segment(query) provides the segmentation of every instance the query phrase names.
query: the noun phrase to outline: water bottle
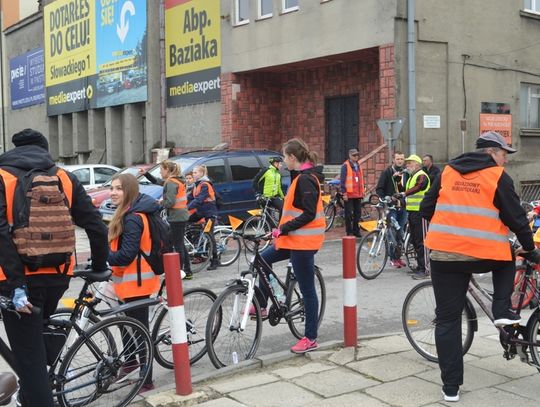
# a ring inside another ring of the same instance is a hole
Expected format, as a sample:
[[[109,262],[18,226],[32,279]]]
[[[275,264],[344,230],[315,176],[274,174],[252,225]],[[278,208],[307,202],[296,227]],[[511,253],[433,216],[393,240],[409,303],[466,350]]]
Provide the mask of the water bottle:
[[[232,354],[232,360],[233,364],[238,364],[238,356],[236,351],[233,351]]]
[[[277,280],[273,275],[269,275],[269,281],[273,291],[276,298],[279,302],[284,302],[284,294],[283,290],[281,286]]]
[[[400,226],[398,221],[393,217],[391,217],[392,226],[393,226],[395,230],[400,230]]]

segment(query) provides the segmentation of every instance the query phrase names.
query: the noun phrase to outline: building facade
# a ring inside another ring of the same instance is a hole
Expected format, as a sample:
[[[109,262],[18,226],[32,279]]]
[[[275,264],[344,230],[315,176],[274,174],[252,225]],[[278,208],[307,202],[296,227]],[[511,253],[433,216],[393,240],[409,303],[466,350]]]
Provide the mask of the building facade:
[[[540,45],[540,1],[524,0],[456,0],[452,2],[440,0],[219,0],[219,100],[180,103],[163,108],[167,94],[162,92],[163,69],[160,63],[160,46],[160,17],[158,2],[147,1],[147,101],[47,116],[46,103],[14,110],[9,107],[9,89],[5,89],[5,147],[10,149],[9,136],[20,128],[33,126],[49,136],[53,155],[66,162],[80,162],[88,159],[93,151],[103,151],[101,161],[118,165],[151,160],[151,150],[167,141],[177,152],[210,147],[225,141],[233,148],[278,148],[290,137],[302,137],[316,151],[324,164],[339,164],[345,159],[349,148],[358,147],[366,159],[367,185],[374,185],[379,172],[388,164],[388,152],[383,146],[385,141],[377,125],[379,119],[406,118],[396,148],[406,153],[433,154],[436,163],[444,163],[461,152],[474,149],[474,141],[482,130],[498,130],[520,151],[512,157],[508,170],[521,182],[538,180],[536,156],[540,151],[540,72],[535,57]],[[29,15],[3,11],[3,50],[4,72],[8,72],[8,60],[43,45],[43,12],[36,3],[36,13]],[[202,10],[217,6],[210,0],[165,0],[165,19],[174,32],[174,22],[167,18],[167,11],[177,6]],[[179,21],[177,31],[189,32],[186,21]],[[415,17],[412,32],[407,16],[411,11]],[[409,93],[410,75],[415,79],[414,89]],[[414,55],[414,66],[408,63],[410,55]],[[190,23],[198,21],[191,12]]]

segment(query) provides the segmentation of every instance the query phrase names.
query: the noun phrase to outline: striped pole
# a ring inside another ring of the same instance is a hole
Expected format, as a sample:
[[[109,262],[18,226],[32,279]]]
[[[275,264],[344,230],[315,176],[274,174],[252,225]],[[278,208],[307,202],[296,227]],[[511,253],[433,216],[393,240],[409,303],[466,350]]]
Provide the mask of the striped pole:
[[[357,297],[356,274],[355,258],[356,240],[355,236],[344,236],[342,240],[343,266],[343,280],[344,284],[343,303],[344,327],[344,347],[357,347]]]
[[[182,282],[179,271],[180,269],[180,257],[178,253],[167,253],[163,255],[166,284],[168,309],[170,324],[172,348],[173,359],[176,388],[176,394],[181,395],[188,395],[192,393],[192,387],[188,346],[187,342],[186,321],[185,315]]]

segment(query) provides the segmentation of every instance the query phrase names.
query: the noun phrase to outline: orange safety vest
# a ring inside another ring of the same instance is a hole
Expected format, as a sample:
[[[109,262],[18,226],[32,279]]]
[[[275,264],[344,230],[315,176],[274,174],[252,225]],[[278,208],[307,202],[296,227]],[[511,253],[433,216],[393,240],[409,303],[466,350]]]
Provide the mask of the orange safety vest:
[[[276,240],[275,247],[279,249],[310,250],[320,250],[324,241],[324,235],[326,223],[323,208],[321,193],[319,188],[317,206],[315,219],[298,229],[291,231],[286,235],[279,236]],[[301,175],[299,175],[291,184],[285,197],[284,202],[282,216],[279,223],[279,226],[301,215],[304,211],[293,206],[295,193],[298,180]],[[319,186],[319,180],[313,175],[316,180]]]
[[[194,198],[198,196],[201,193],[203,184],[206,184],[208,189],[209,197],[204,200],[204,202],[214,202],[215,200],[215,194],[214,189],[211,183],[206,181],[201,181],[193,190],[193,196]]]
[[[126,266],[112,266],[112,276],[113,286],[118,297],[122,300],[137,297],[145,296],[155,294],[159,289],[160,281],[158,276],[154,274],[153,270],[143,256],[139,255],[133,262]],[[142,218],[143,224],[143,230],[140,243],[140,250],[149,256],[152,246],[148,221],[147,214],[135,212]],[[110,242],[111,250],[117,252],[119,239],[117,238]],[[140,264],[140,285],[139,281],[138,264]]]
[[[428,232],[424,243],[429,249],[466,255],[474,258],[507,261],[513,260],[508,237],[509,231],[499,217],[499,210],[494,206],[493,202],[498,182],[504,171],[502,167],[491,167],[463,175],[447,165],[441,176],[441,185],[434,215],[429,226]]]
[[[180,180],[173,178],[169,178],[166,182],[171,182],[177,184],[178,188],[175,200],[175,204],[174,205],[171,209],[183,209],[187,208],[187,200],[186,189],[185,184],[180,181]]]
[[[15,190],[17,183],[17,177],[6,170],[0,169],[0,176],[3,181],[5,189],[6,211],[7,222],[12,227],[14,223],[14,216],[13,211]],[[58,176],[62,186],[62,188],[68,202],[69,208],[71,208],[72,204],[73,187],[70,179],[65,170],[58,168],[56,176]],[[53,267],[44,267],[32,272],[25,266],[24,272],[26,276],[31,276],[47,274],[59,274],[57,268]],[[66,274],[70,276],[73,274],[73,269],[76,263],[74,254],[72,255],[70,264]],[[8,280],[0,266],[0,281]]]
[[[359,192],[360,195],[363,195],[364,189],[363,173],[358,163],[358,167],[359,168],[358,175],[358,179],[356,182],[355,179],[356,175],[348,159],[344,163],[347,172],[346,175],[345,188],[347,193],[354,193],[354,184],[358,184]]]

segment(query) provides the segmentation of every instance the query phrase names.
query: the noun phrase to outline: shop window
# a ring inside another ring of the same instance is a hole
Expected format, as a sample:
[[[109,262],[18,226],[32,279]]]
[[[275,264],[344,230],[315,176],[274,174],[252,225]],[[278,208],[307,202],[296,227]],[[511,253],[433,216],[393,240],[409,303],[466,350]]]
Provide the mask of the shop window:
[[[299,0],[282,0],[282,12],[285,13],[295,11],[299,9]]]
[[[536,129],[540,128],[540,123],[539,119],[540,115],[540,85],[536,84],[526,84],[522,83],[520,93],[520,127],[528,129]]]
[[[263,19],[272,17],[273,13],[272,2],[272,0],[258,0],[258,19]]]
[[[524,11],[536,13],[540,13],[540,0],[523,0],[523,3]]]
[[[249,23],[250,8],[249,4],[251,0],[234,0],[234,7],[235,25],[241,25]]]

